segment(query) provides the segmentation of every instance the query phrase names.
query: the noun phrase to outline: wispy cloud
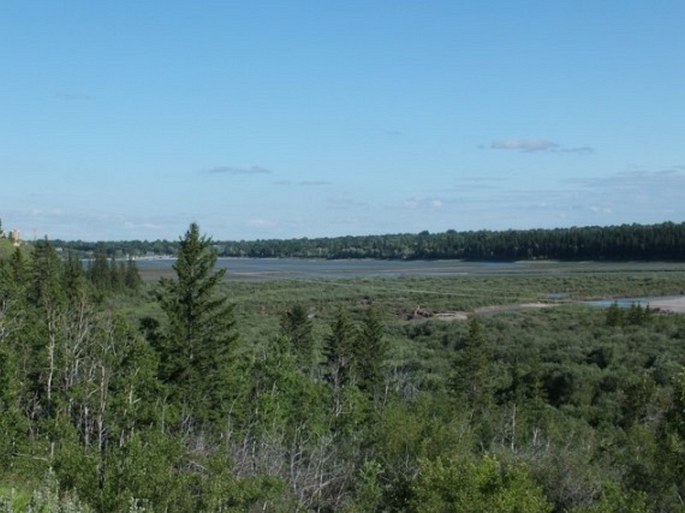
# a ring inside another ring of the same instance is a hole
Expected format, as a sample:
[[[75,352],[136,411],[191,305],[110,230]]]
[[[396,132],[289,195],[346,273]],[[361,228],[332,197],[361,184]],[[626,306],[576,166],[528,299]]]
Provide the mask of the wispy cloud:
[[[580,177],[566,180],[560,183],[560,187],[543,190],[516,190],[502,191],[495,200],[500,205],[537,212],[538,218],[547,220],[560,219],[572,220],[576,225],[601,224],[609,224],[619,222],[659,222],[669,219],[679,220],[685,215],[680,196],[685,187],[685,170],[675,166],[670,168],[656,171],[642,169],[619,172],[612,175],[597,177]]]
[[[330,185],[330,182],[326,181],[320,181],[315,180],[311,181],[303,181],[299,182],[299,185],[304,186],[321,186]]]
[[[280,180],[272,182],[277,185],[292,186],[322,186],[331,185],[331,182],[327,181],[319,180],[307,180],[296,182],[298,181],[284,180]]]
[[[444,200],[440,198],[434,197],[415,197],[404,201],[403,206],[410,209],[419,209],[426,210],[424,209],[436,210],[442,208],[444,204]]]
[[[208,174],[222,174],[235,176],[240,175],[271,174],[271,171],[262,167],[257,166],[253,166],[248,168],[244,168],[227,166],[217,166],[204,171]]]
[[[137,222],[126,220],[122,223],[124,228],[131,231],[145,231],[153,233],[161,231],[165,227],[161,224],[150,222]]]
[[[41,209],[35,208],[31,210],[31,215],[34,217],[60,217],[65,215],[65,211],[61,208]]]
[[[107,238],[111,240],[125,240],[159,238],[175,238],[186,226],[188,216],[171,215],[135,216],[105,212],[86,207],[70,206],[69,208],[53,207],[41,207],[27,208],[23,210],[11,211],[10,222],[7,227],[16,228],[22,231],[27,239],[31,237],[40,238],[47,236],[52,239],[80,240],[101,240]],[[110,232],[104,234],[102,226],[107,226]]]
[[[586,154],[590,154],[595,153],[595,148],[588,146],[581,146],[583,147],[563,148],[563,147],[552,151],[557,151],[561,153],[565,153]]]
[[[514,138],[510,139],[506,139],[496,140],[491,143],[491,148],[501,150],[515,150],[529,152],[547,151],[558,147],[557,144],[547,140],[541,139],[527,139]]]
[[[513,181],[504,183],[494,181],[484,184],[477,180],[463,179],[458,186],[443,189],[440,193],[418,195],[400,202],[392,207],[397,210],[397,216],[407,224],[429,221],[434,226],[440,225],[467,228],[517,228],[600,225],[637,222],[647,223],[685,220],[685,208],[681,199],[685,184],[685,169],[676,165],[663,169],[631,169],[604,176],[582,176],[553,183],[539,184]],[[481,185],[493,185],[485,189]]]
[[[568,179],[566,183],[576,184],[588,190],[595,190],[611,192],[630,191],[635,191],[642,194],[657,193],[668,196],[679,196],[685,188],[685,170],[680,166],[674,166],[663,170],[653,171],[641,169],[626,171],[603,177],[583,177]]]
[[[277,223],[273,220],[261,218],[253,218],[246,221],[247,226],[251,228],[262,229],[270,229],[276,227]]]
[[[562,153],[585,154],[591,154],[595,152],[594,148],[589,146],[571,147],[567,147],[545,139],[535,139],[511,138],[509,139],[502,139],[493,141],[490,146],[491,149],[502,150],[510,150],[524,152],[543,152]]]

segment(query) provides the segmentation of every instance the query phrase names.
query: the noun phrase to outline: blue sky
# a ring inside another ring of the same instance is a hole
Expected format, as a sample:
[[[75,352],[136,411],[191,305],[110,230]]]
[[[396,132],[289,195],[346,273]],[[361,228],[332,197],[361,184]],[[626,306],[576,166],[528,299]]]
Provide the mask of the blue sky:
[[[685,6],[683,0],[527,1],[352,0],[328,1],[41,1],[5,0],[0,5],[0,214],[4,229],[19,228],[26,237],[101,240],[179,238],[192,220],[215,239],[285,238],[428,231],[605,225],[685,220]]]

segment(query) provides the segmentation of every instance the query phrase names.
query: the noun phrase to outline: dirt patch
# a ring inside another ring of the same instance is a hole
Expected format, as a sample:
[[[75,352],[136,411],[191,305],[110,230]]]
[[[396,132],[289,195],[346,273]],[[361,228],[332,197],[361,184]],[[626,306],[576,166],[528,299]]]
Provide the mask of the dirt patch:
[[[421,320],[430,319],[444,321],[467,321],[470,315],[489,315],[535,309],[547,308],[559,306],[559,303],[546,303],[538,302],[536,303],[529,303],[509,305],[496,305],[477,308],[473,312],[459,311],[450,311],[434,312],[430,310],[419,307],[409,312],[403,312],[402,315],[406,320]]]
[[[525,310],[529,310],[547,308],[559,306],[559,303],[547,303],[538,302],[534,303],[528,303],[509,305],[490,306],[478,308],[473,312],[480,315],[485,315],[501,313],[515,312]]]
[[[668,312],[679,313],[685,313],[685,296],[680,297],[668,298],[650,300],[649,305],[650,309],[657,309]]]
[[[445,321],[464,321],[468,319],[470,315],[493,315],[503,313],[510,313],[528,310],[542,309],[555,307],[569,303],[555,302],[533,302],[528,303],[505,305],[495,305],[476,308],[473,312],[457,311],[450,311],[436,312],[418,307],[412,311],[408,312],[404,312],[404,317],[409,320],[431,319]],[[654,310],[658,310],[663,312],[680,313],[685,313],[685,295],[678,297],[673,297],[657,299],[653,299],[649,301],[649,307]]]
[[[461,311],[455,311],[451,312],[439,312],[434,314],[433,318],[437,320],[448,321],[464,321],[468,319],[468,313]]]

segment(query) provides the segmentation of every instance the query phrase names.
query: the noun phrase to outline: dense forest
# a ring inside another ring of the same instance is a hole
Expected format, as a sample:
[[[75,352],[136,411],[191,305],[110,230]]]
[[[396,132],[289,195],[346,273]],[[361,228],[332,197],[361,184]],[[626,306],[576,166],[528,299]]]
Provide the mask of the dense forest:
[[[442,233],[397,234],[324,238],[277,240],[262,240],[233,242],[227,241],[214,243],[220,257],[287,257],[337,259],[355,258],[398,259],[451,259],[496,260],[546,259],[569,260],[664,260],[685,261],[685,223],[667,222],[653,225],[627,225],[603,227],[598,226],[549,229],[459,232],[452,230]],[[158,241],[128,241],[101,243],[92,243],[80,241],[55,241],[56,246],[92,255],[105,246],[110,256],[176,255],[180,244],[176,242]]]
[[[632,513],[685,512],[685,317],[640,307],[600,309],[571,303],[530,310],[478,313],[474,307],[545,299],[553,291],[578,299],[603,295],[672,294],[685,290],[685,271],[599,274],[322,281],[228,282],[215,266],[218,246],[193,224],[174,246],[176,275],[153,284],[141,283],[134,260],[116,261],[103,245],[85,269],[75,252],[56,251],[63,244],[39,241],[0,258],[0,512],[335,512],[354,513],[515,512]],[[629,244],[617,233],[641,233],[658,248],[676,248],[682,224],[580,231],[600,236],[605,258],[620,254],[615,244]],[[446,321],[422,312],[450,310],[471,311],[467,321]],[[476,233],[406,236],[431,243],[437,257],[439,237],[476,237]],[[682,258],[653,250],[651,258]],[[517,258],[519,245],[511,245],[508,258]],[[556,231],[547,231],[550,252]]]

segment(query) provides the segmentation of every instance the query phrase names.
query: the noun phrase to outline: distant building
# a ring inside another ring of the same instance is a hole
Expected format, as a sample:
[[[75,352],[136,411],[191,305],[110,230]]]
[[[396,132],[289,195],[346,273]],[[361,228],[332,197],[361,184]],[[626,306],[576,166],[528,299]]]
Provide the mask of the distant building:
[[[22,242],[20,230],[16,229],[13,229],[10,234],[10,240],[12,241],[15,246],[19,246]]]

